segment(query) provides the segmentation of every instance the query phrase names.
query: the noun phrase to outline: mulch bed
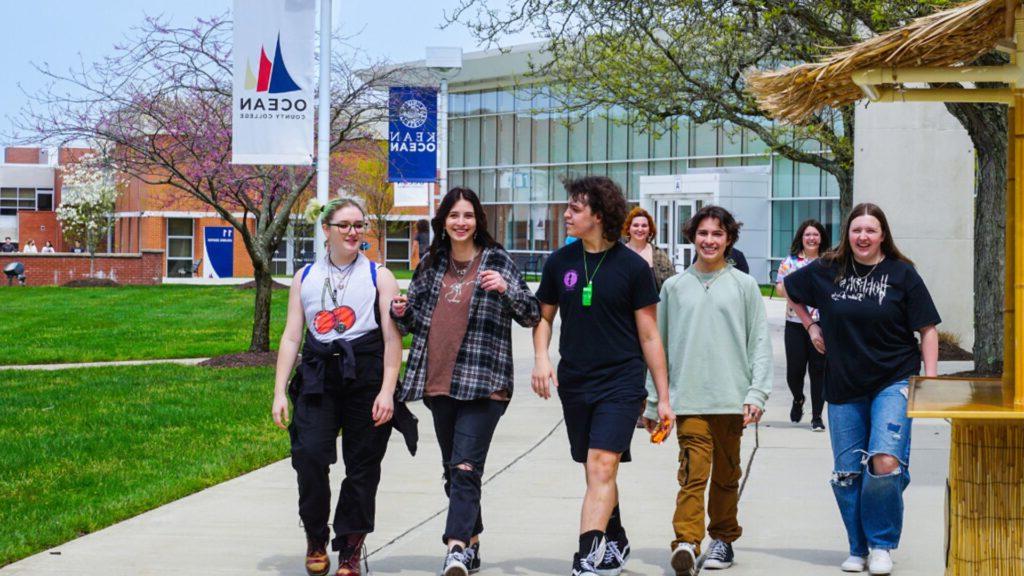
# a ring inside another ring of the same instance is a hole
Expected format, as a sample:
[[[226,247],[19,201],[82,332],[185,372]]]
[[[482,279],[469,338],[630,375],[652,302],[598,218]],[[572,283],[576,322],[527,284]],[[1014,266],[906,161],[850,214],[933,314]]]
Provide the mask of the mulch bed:
[[[227,368],[250,367],[272,366],[276,364],[277,356],[277,351],[269,351],[271,352],[242,353],[230,354],[213,357],[198,364],[199,366],[219,368]]]
[[[104,278],[86,278],[84,279],[73,280],[60,285],[63,287],[73,288],[94,287],[119,287],[123,285],[113,280]]]
[[[235,289],[242,290],[254,290],[256,287],[256,283],[253,279],[253,281],[246,282],[235,286]],[[271,286],[272,290],[286,290],[290,288],[290,286],[276,281],[272,281]]]
[[[940,340],[939,345],[939,355],[938,359],[941,361],[968,361],[973,360],[973,355],[954,344]]]

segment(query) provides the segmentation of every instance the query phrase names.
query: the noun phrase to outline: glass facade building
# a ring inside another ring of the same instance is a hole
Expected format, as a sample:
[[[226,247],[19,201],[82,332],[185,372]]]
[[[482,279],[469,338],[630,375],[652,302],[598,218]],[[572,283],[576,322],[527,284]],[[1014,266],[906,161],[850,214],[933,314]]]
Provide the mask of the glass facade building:
[[[448,167],[449,187],[466,186],[478,192],[485,207],[492,234],[528,269],[536,267],[545,254],[565,244],[561,217],[567,201],[562,179],[588,175],[608,176],[621,185],[631,203],[639,202],[640,176],[684,174],[691,169],[745,166],[771,166],[771,256],[775,264],[786,256],[796,228],[807,218],[821,219],[834,239],[839,222],[839,187],[832,176],[813,166],[795,163],[772,152],[751,131],[726,124],[695,124],[683,117],[668,120],[654,130],[645,131],[628,125],[630,111],[620,108],[600,109],[583,116],[566,113],[543,87],[521,88],[524,79],[506,75],[502,80],[453,82],[449,98]]]

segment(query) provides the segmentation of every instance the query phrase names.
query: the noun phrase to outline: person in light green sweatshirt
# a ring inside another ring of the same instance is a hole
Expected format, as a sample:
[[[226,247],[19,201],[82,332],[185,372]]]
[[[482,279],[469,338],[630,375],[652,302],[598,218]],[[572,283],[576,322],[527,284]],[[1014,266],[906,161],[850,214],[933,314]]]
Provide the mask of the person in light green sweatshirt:
[[[676,428],[680,448],[679,489],[673,523],[675,538],[672,543],[671,565],[678,576],[694,575],[705,530],[705,491],[710,478],[707,511],[710,521],[706,529],[712,539],[702,566],[707,569],[730,568],[734,557],[732,543],[743,533],[737,519],[740,478],[740,442],[744,426],[760,421],[771,388],[772,356],[765,307],[756,281],[727,262],[729,252],[739,237],[739,225],[727,209],[709,205],[699,210],[685,225],[685,237],[696,246],[697,260],[688,270],[665,281],[657,311],[658,324],[667,357],[671,406],[676,416]],[[658,425],[656,405],[649,402],[643,418],[649,431]],[[656,399],[651,381],[649,399]]]

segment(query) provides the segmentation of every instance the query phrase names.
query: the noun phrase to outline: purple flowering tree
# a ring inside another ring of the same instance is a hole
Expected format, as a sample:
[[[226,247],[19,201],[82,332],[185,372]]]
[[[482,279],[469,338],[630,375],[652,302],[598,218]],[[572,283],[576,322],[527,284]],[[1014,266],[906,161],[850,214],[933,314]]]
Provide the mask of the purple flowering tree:
[[[231,164],[232,23],[227,17],[198,20],[192,28],[171,27],[159,19],[149,18],[105,59],[61,73],[44,64],[35,67],[50,80],[48,86],[30,97],[30,103],[15,122],[18,141],[55,143],[82,142],[111,151],[117,170],[144,183],[165,202],[180,202],[183,196],[206,205],[234,227],[253,263],[256,289],[250,352],[269,351],[272,257],[299,208],[300,199],[314,194],[315,168],[286,166],[247,166]],[[332,55],[331,133],[332,167],[336,179],[353,166],[339,159],[377,144],[387,112],[385,86],[401,73],[401,69],[355,58],[348,47]]]

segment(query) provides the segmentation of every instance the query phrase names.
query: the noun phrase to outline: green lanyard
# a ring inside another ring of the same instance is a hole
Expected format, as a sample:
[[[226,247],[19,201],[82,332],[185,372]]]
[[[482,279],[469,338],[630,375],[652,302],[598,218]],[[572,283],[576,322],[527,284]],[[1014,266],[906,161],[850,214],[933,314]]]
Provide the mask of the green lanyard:
[[[582,305],[585,307],[590,307],[592,302],[593,292],[592,283],[600,267],[611,248],[609,248],[602,256],[596,268],[593,276],[590,275],[587,268],[587,254],[584,249],[583,255],[586,283],[582,290]]]

